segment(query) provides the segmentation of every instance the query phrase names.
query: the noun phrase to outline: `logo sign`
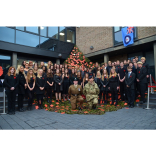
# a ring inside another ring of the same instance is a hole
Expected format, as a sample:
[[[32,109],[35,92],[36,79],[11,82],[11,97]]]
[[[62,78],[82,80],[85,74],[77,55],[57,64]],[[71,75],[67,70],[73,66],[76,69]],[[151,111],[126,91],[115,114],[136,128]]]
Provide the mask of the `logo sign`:
[[[126,35],[124,40],[127,45],[131,40],[131,37],[128,35]]]

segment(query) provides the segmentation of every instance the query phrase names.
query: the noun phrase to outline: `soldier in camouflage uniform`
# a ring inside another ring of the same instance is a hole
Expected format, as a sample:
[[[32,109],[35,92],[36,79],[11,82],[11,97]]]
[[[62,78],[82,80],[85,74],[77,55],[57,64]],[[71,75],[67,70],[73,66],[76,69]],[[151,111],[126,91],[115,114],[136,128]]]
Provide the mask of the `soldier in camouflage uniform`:
[[[85,86],[83,90],[83,93],[86,97],[87,102],[89,105],[89,109],[96,109],[96,105],[98,104],[98,99],[99,89],[97,85],[94,81],[93,76],[89,76],[89,81]]]

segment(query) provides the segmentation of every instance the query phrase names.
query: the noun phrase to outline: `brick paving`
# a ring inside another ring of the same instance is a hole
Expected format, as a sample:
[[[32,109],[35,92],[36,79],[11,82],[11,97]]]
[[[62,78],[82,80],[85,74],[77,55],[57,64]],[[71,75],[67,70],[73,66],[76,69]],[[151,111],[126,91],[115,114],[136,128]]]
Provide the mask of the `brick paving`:
[[[0,115],[0,129],[3,130],[13,130],[11,129],[20,130],[79,130],[118,130],[122,129],[129,130],[144,130],[142,129],[149,130],[147,129],[152,130],[156,129],[156,109],[147,110],[137,107],[133,108],[127,109],[124,108],[117,111],[109,112],[107,112],[103,115],[84,115],[72,114],[74,115],[67,114],[63,114],[41,110],[35,110],[22,112],[18,112],[17,111],[15,115]]]

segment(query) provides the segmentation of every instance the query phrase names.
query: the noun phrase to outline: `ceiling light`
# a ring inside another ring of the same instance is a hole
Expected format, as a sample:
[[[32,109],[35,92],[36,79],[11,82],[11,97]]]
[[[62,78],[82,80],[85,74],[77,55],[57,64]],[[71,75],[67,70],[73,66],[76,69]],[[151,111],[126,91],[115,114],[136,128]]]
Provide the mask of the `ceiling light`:
[[[71,42],[71,40],[67,40],[67,42]]]
[[[65,35],[63,34],[65,33],[60,33],[61,36]]]

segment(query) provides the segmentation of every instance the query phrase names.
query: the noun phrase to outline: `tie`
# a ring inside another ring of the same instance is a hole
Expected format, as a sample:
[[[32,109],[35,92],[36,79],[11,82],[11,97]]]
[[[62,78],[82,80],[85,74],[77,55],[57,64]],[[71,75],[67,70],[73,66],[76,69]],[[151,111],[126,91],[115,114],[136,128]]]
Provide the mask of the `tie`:
[[[128,77],[129,79],[130,76],[130,71]]]

